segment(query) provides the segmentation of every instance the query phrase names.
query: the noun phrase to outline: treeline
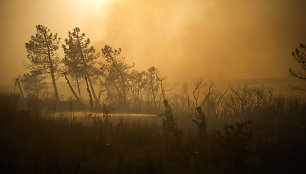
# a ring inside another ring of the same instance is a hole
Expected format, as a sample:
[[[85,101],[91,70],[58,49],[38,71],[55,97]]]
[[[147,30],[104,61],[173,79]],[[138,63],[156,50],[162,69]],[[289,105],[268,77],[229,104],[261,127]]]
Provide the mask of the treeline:
[[[161,85],[162,81],[159,77],[159,70],[155,67],[151,67],[145,71],[139,71],[134,69],[134,65],[127,64],[125,58],[121,54],[121,49],[115,49],[108,45],[98,51],[92,46],[89,38],[77,27],[67,33],[68,35],[61,47],[64,52],[64,56],[60,57],[58,53],[60,46],[61,40],[56,33],[52,33],[48,28],[42,25],[36,25],[36,33],[25,45],[27,52],[28,63],[25,65],[30,72],[16,79],[16,85],[18,85],[21,95],[23,95],[23,87],[28,96],[34,96],[38,99],[42,90],[47,88],[47,84],[44,80],[51,77],[54,92],[53,95],[56,101],[60,100],[59,90],[57,86],[57,79],[62,76],[66,81],[76,101],[81,102],[85,100],[83,99],[88,97],[91,109],[97,108],[103,104],[107,104],[124,108],[128,108],[128,105],[132,103],[136,106],[138,103],[146,102],[155,109],[158,98],[164,90],[160,90],[163,86]],[[85,83],[87,93],[82,95],[80,83]]]
[[[144,71],[136,70],[133,65],[127,63],[125,57],[121,55],[121,49],[115,49],[108,45],[106,45],[98,51],[92,46],[89,38],[77,27],[67,33],[69,34],[62,45],[57,34],[52,33],[47,27],[40,25],[36,25],[36,33],[26,44],[28,62],[26,66],[30,72],[16,79],[16,84],[19,88],[21,95],[24,95],[23,88],[27,95],[37,101],[40,95],[41,91],[48,87],[45,78],[52,78],[53,92],[52,98],[56,101],[60,100],[59,90],[56,82],[59,77],[64,78],[74,98],[74,103],[78,103],[78,108],[82,108],[89,103],[89,107],[93,111],[103,111],[105,105],[112,108],[117,111],[152,113],[160,112],[162,108],[162,101],[167,98],[174,111],[190,116],[195,114],[195,107],[202,106],[206,114],[215,118],[241,118],[250,117],[254,115],[258,118],[266,119],[274,113],[279,113],[279,115],[284,115],[286,109],[297,111],[304,107],[305,103],[294,98],[287,98],[273,95],[272,90],[266,90],[261,88],[239,87],[230,87],[224,91],[217,90],[214,85],[205,83],[204,78],[199,78],[194,80],[192,85],[184,84],[179,94],[171,95],[169,92],[170,88],[165,82],[165,77],[161,77],[159,70],[153,66]],[[61,58],[58,53],[59,49],[63,49],[64,54]],[[285,120],[291,116],[282,116]],[[85,86],[86,90],[80,90]],[[27,103],[36,103],[32,101]]]

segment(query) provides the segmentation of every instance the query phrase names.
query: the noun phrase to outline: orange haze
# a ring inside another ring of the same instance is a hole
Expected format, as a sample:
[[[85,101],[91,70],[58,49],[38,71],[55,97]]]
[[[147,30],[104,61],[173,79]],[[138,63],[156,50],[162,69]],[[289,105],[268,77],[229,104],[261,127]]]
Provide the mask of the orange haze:
[[[11,83],[13,78],[25,72],[22,62],[27,59],[24,45],[35,31],[35,25],[40,24],[48,26],[52,31],[60,34],[62,40],[67,37],[67,32],[77,26],[90,37],[98,51],[107,43],[116,48],[121,47],[129,63],[134,62],[138,70],[146,69],[152,65],[158,67],[163,75],[172,80],[181,83],[202,75],[206,79],[213,80],[288,77],[288,68],[295,63],[291,57],[291,51],[301,43],[306,41],[306,25],[304,21],[306,17],[305,9],[306,1],[301,0],[206,0],[114,0],[101,4],[97,9],[95,1],[69,0],[65,1],[55,0],[47,0],[43,1],[35,0],[24,1],[10,0],[0,1],[1,14],[0,71],[0,84]]]

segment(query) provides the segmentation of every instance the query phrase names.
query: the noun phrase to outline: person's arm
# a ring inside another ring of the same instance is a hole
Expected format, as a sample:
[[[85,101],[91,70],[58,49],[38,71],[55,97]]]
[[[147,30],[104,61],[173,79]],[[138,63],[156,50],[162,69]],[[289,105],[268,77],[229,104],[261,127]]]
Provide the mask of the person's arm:
[[[201,124],[203,121],[199,118],[195,118],[193,119],[192,120],[192,121],[198,124]]]
[[[192,122],[196,123],[196,118],[194,118],[193,117]]]

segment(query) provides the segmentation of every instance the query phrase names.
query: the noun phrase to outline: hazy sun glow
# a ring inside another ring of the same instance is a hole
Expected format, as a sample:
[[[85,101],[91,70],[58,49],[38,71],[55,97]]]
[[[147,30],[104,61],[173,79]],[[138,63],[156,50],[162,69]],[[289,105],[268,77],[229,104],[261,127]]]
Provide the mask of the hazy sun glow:
[[[110,7],[111,3],[118,1],[120,0],[78,0],[78,2],[77,2],[85,13],[85,16],[87,16],[87,18],[90,18],[94,20],[97,19],[103,20],[107,18],[108,16],[109,10],[110,12]]]
[[[191,77],[202,75],[211,80],[234,79],[271,78],[288,78],[288,67],[295,63],[290,54],[293,49],[306,39],[304,32],[306,25],[300,21],[305,18],[304,8],[306,2],[302,0],[260,0],[252,1],[238,0],[234,4],[224,0],[94,0],[29,0],[25,1],[17,0],[1,0],[0,5],[0,11],[1,25],[0,30],[2,42],[0,44],[0,84],[11,83],[13,78],[27,72],[22,62],[28,59],[24,45],[35,32],[35,25],[40,24],[47,26],[52,32],[57,33],[63,40],[67,37],[67,33],[75,27],[80,27],[92,41],[92,45],[99,51],[106,43],[114,48],[122,48],[124,55],[130,63],[134,62],[139,70],[143,70],[153,65],[157,67],[171,80],[185,82]]]
[[[86,3],[97,7],[101,7],[110,1],[111,0],[84,0],[86,1],[82,0],[83,3]]]
[[[93,18],[101,18],[101,17],[105,18],[107,17],[108,7],[111,4],[109,3],[116,1],[114,0],[76,0],[78,1],[74,1],[74,2],[79,9],[85,13],[85,16]]]

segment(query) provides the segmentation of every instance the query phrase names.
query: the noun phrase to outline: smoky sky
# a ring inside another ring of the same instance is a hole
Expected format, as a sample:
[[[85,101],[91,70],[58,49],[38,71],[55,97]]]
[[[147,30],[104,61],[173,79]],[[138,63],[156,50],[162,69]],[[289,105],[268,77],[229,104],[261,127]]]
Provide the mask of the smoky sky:
[[[173,79],[181,81],[199,76],[212,80],[217,79],[250,78],[287,77],[288,67],[293,62],[290,56],[291,51],[306,39],[305,11],[305,1],[299,0],[256,0],[252,1],[240,0],[236,1],[222,0],[192,0],[174,0],[166,1],[134,0],[114,3],[107,19],[99,23],[104,32],[104,39],[100,41],[100,45],[109,43],[122,48],[129,58],[142,68],[154,65],[160,68],[161,72]]]
[[[26,70],[18,71],[15,67],[22,70],[22,61],[26,59],[26,52],[24,46],[25,41],[33,34],[35,25],[33,21],[47,24],[51,24],[50,28],[60,34],[64,35],[75,26],[80,26],[82,31],[87,33],[98,51],[106,44],[110,45],[115,48],[122,48],[122,52],[129,63],[135,62],[135,69],[143,70],[153,65],[159,68],[162,75],[166,76],[173,81],[182,82],[201,76],[210,80],[288,77],[288,68],[295,63],[291,57],[291,51],[306,40],[306,25],[304,21],[306,16],[305,9],[306,1],[302,0],[176,0],[113,0],[98,9],[104,15],[82,15],[76,11],[82,7],[75,8],[72,4],[61,5],[59,0],[55,6],[50,0],[49,12],[59,10],[54,14],[45,14],[44,19],[37,20],[33,18],[19,18],[23,13],[27,14],[27,9],[1,11],[1,34],[3,39],[1,45],[1,73],[0,78],[1,84]],[[23,25],[33,28],[21,33]],[[73,13],[83,20],[75,20]],[[29,11],[35,15],[44,9],[37,9],[37,13]],[[39,1],[31,0],[29,3],[37,3]],[[21,54],[13,54],[17,51]],[[24,7],[31,7],[31,4]]]

